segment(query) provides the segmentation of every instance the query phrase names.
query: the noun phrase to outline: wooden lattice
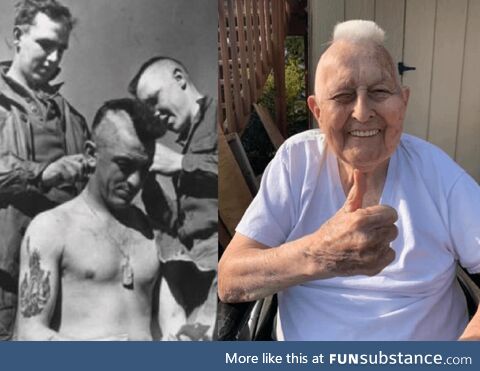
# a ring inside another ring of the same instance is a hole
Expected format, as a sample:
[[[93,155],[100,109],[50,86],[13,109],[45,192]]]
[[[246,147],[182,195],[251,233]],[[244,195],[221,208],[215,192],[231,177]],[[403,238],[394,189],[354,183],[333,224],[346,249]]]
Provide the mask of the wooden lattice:
[[[234,132],[241,133],[247,124],[252,108],[252,104],[257,103],[269,74],[273,71],[276,91],[276,124],[282,134],[286,134],[285,83],[284,46],[286,23],[285,0],[218,0],[219,22],[219,77],[218,81],[219,109],[218,116],[220,124],[225,133]]]

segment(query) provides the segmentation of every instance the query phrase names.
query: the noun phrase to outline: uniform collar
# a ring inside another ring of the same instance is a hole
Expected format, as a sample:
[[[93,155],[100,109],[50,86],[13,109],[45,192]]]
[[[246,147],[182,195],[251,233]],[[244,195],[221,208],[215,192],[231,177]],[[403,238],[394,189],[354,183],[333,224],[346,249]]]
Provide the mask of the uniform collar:
[[[59,89],[63,86],[63,82],[51,85],[50,84],[46,84],[39,89],[35,91],[28,88],[6,75],[7,72],[11,65],[11,61],[7,61],[5,62],[0,62],[0,89],[4,94],[9,95],[8,92],[11,92],[14,98],[19,96],[23,98],[29,98],[46,99],[53,98],[59,94]]]
[[[199,108],[193,119],[188,131],[185,131],[179,135],[177,141],[180,145],[184,146],[188,138],[190,138],[193,133],[198,125],[203,119],[205,112],[213,99],[203,96],[196,100]]]

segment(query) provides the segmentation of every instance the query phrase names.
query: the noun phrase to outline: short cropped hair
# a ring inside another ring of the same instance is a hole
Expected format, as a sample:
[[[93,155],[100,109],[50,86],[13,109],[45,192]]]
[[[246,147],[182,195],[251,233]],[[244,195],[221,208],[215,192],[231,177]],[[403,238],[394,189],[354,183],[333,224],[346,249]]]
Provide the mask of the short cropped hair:
[[[383,46],[385,37],[385,33],[375,22],[367,20],[350,20],[343,22],[339,23],[335,26],[332,39],[332,43],[341,40],[345,40],[353,42],[364,41],[370,41]]]
[[[187,68],[179,61],[173,58],[164,56],[157,56],[148,60],[143,64],[135,75],[130,82],[128,86],[128,92],[136,97],[136,93],[138,86],[139,81],[144,72],[151,66],[156,63],[162,61],[169,61],[173,63],[178,65],[183,71],[182,72],[188,77],[189,74]]]
[[[70,32],[76,24],[76,19],[73,18],[69,9],[56,0],[21,0],[16,5],[16,12],[14,22],[14,26],[25,26],[32,25],[37,14],[39,13],[43,13],[56,22],[61,22]]]
[[[108,112],[116,112],[123,111],[127,113],[131,119],[136,133],[141,142],[145,143],[153,141],[159,137],[159,131],[156,127],[154,117],[151,111],[144,104],[137,100],[129,98],[121,98],[107,101],[98,109],[94,117],[92,125],[92,132],[94,140],[98,134],[99,129],[104,121],[104,119]]]

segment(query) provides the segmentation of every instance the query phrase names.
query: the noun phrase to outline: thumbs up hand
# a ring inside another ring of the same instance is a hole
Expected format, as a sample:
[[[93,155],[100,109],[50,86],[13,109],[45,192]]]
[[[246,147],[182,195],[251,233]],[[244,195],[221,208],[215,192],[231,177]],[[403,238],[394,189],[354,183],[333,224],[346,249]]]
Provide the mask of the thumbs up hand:
[[[345,212],[353,212],[362,207],[363,199],[366,192],[366,179],[365,175],[358,170],[354,170],[354,183],[348,195],[345,203],[343,208]]]
[[[366,275],[371,276],[376,275],[395,259],[395,253],[389,244],[399,235],[397,229],[394,224],[398,217],[395,209],[385,205],[378,205],[362,208],[363,198],[366,192],[366,175],[354,169],[354,183],[348,195],[344,206],[315,232],[309,236],[309,243],[306,251],[310,264],[309,271],[314,278],[328,278],[338,276]]]

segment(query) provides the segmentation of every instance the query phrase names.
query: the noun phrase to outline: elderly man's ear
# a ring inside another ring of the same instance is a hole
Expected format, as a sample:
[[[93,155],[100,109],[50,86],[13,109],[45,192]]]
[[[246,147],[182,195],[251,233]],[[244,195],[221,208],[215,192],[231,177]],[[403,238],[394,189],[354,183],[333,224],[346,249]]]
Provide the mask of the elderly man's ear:
[[[310,95],[307,99],[308,106],[318,124],[320,125],[320,109],[318,104],[316,100],[314,95]]]
[[[410,94],[410,90],[409,87],[403,86],[401,88],[401,92],[402,96],[405,106],[409,105],[408,104]]]
[[[86,163],[87,171],[88,173],[92,173],[95,169],[97,162],[97,148],[95,143],[91,140],[87,140],[84,145],[84,155]]]

